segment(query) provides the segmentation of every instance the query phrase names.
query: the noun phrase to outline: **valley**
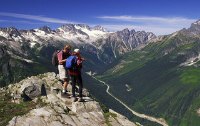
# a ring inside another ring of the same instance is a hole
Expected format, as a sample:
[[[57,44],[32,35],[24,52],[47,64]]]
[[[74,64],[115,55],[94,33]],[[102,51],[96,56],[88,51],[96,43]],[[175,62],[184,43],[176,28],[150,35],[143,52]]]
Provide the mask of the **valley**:
[[[120,100],[112,94],[109,92],[110,88],[110,86],[106,83],[100,80],[99,80],[96,78],[92,76],[94,79],[98,81],[104,85],[106,85],[107,86],[106,93],[113,97],[113,98],[121,104],[126,108],[134,115],[140,118],[146,119],[150,121],[155,122],[159,124],[164,126],[168,126],[165,121],[164,119],[158,119],[154,117],[149,116],[144,114],[137,113],[137,112],[133,110]]]
[[[169,125],[199,125],[198,116],[197,111],[199,107],[199,88],[200,84],[199,75],[199,70],[200,70],[198,57],[200,49],[200,41],[199,37],[195,36],[189,36],[180,31],[178,34],[172,37],[168,36],[160,42],[152,43],[140,50],[128,54],[116,63],[112,68],[108,70],[102,75],[96,77],[104,81],[110,85],[111,89],[111,93],[120,99],[125,103],[138,112],[159,117],[165,118]],[[125,65],[116,71],[116,67],[115,66],[120,65],[122,60],[127,61]],[[125,84],[132,84],[129,86],[135,90],[129,92],[124,88]],[[188,61],[193,63],[190,65],[181,65],[184,64],[188,64]]]

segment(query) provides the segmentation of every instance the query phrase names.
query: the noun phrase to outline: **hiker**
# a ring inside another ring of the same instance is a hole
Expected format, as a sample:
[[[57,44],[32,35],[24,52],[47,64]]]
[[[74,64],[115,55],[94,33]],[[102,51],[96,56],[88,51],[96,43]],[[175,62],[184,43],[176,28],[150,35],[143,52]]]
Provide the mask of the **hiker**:
[[[78,101],[81,102],[83,101],[82,91],[83,87],[81,72],[82,66],[82,62],[84,61],[84,57],[83,59],[80,54],[80,50],[79,49],[75,49],[71,56],[66,60],[69,60],[70,58],[75,60],[72,60],[73,64],[72,62],[72,67],[70,68],[68,68],[68,73],[71,79],[72,83],[72,101],[75,102],[76,100],[75,90],[76,88],[76,83],[78,83],[79,87],[79,97]],[[67,66],[67,63],[66,64]]]
[[[63,82],[62,81],[63,85],[63,89],[62,91],[64,94],[67,93],[67,88],[69,79],[67,71],[65,68],[66,59],[71,55],[70,50],[71,50],[71,46],[70,45],[66,45],[62,51],[61,51],[57,54],[59,65],[58,64],[59,77]]]

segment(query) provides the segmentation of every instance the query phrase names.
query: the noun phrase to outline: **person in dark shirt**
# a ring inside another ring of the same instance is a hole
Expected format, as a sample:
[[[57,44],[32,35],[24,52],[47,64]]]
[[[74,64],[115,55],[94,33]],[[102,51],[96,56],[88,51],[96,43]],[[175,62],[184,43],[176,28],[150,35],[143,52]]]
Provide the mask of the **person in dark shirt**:
[[[72,55],[76,56],[76,65],[75,67],[77,68],[72,69],[68,69],[68,73],[71,79],[72,83],[72,101],[75,102],[76,100],[75,90],[76,88],[76,83],[78,83],[79,87],[79,97],[78,101],[80,102],[83,101],[82,94],[83,85],[81,73],[82,65],[82,63],[85,59],[81,57],[79,49],[75,49]]]
[[[58,68],[60,80],[64,81],[63,82],[63,91],[61,92],[65,93],[67,92],[67,88],[69,79],[68,74],[65,68],[66,59],[71,55],[70,50],[71,50],[71,46],[70,45],[66,45],[63,50],[58,53],[57,55],[59,63]]]

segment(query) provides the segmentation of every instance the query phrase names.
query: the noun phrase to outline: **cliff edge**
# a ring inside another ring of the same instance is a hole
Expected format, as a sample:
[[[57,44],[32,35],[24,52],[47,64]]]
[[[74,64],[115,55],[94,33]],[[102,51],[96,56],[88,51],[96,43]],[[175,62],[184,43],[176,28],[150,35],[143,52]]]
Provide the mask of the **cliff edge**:
[[[68,94],[62,94],[61,91],[62,88],[61,83],[57,78],[55,73],[44,73],[46,74],[41,74],[37,76],[33,76],[25,79],[15,84],[11,84],[7,87],[1,88],[0,91],[0,96],[3,100],[0,103],[1,109],[0,113],[5,116],[0,116],[0,125],[5,126],[3,125],[12,126],[108,126],[106,125],[113,126],[135,126],[136,124],[128,120],[127,118],[112,110],[105,111],[105,108],[99,103],[90,97],[89,93],[85,88],[83,91],[83,96],[84,102],[72,102],[70,94],[71,94],[71,85],[68,86]]]

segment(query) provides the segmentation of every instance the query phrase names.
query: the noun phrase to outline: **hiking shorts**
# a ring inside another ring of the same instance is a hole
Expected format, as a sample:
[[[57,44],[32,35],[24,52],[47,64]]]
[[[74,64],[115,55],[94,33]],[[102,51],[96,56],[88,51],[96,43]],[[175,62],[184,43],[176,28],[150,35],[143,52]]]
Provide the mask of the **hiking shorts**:
[[[68,79],[68,75],[67,71],[64,67],[63,65],[58,65],[59,77],[61,80]]]

